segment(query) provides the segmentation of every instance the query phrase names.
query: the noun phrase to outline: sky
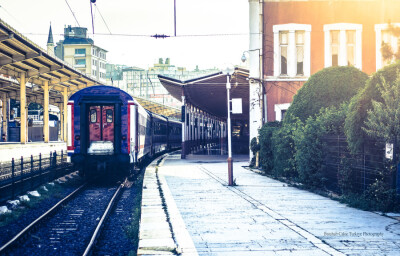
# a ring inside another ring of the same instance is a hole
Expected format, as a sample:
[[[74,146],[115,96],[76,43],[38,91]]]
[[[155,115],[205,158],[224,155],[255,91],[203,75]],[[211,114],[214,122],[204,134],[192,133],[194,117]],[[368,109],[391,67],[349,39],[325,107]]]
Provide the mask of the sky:
[[[164,39],[156,39],[149,36],[156,34],[174,35],[174,0],[97,0],[96,5],[92,5],[94,17],[94,35],[93,35],[90,0],[0,0],[0,18],[40,46],[46,49],[49,27],[51,23],[55,43],[63,38],[64,27],[70,25],[88,28],[89,37],[93,39],[96,45],[108,51],[107,58],[109,63],[146,68],[150,67],[160,59],[170,57],[172,65],[193,70],[197,64],[200,69],[217,68],[223,69],[228,65],[240,65],[242,53],[248,49],[249,12],[248,7],[248,0],[176,0],[177,19],[176,32],[177,36]]]

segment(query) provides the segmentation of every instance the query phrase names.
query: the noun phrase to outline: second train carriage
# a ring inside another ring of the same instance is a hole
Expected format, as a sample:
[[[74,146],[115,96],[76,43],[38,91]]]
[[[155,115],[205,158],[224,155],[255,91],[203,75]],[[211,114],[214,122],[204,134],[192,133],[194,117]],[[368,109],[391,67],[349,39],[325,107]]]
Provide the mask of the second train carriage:
[[[68,153],[73,163],[81,167],[82,173],[89,174],[111,170],[116,173],[128,172],[129,166],[140,163],[145,158],[166,150],[179,147],[176,142],[177,136],[181,137],[181,133],[180,123],[150,112],[146,110],[135,101],[133,97],[118,88],[107,86],[93,86],[81,90],[72,95],[68,103]]]

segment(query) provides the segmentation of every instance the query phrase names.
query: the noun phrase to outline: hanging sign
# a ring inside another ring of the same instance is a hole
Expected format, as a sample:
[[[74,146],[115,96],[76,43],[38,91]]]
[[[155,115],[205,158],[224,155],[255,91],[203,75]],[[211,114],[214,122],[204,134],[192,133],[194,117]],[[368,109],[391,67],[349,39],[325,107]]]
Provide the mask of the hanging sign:
[[[242,114],[242,98],[232,98],[232,114]]]

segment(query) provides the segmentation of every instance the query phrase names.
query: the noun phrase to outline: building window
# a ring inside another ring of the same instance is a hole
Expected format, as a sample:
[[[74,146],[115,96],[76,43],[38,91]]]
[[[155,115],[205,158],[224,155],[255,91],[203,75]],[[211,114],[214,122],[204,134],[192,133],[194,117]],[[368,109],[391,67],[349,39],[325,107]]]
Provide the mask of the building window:
[[[275,104],[274,108],[275,112],[275,120],[278,121],[282,121],[285,115],[287,110],[290,106],[290,103],[285,103],[283,104]]]
[[[376,24],[375,26],[376,38],[376,70],[378,70],[389,64],[390,64],[396,59],[392,58],[385,58],[382,54],[382,47],[390,47],[391,52],[398,54],[400,45],[399,41],[399,37],[394,36],[389,30],[389,25],[387,24]],[[395,24],[390,24],[394,27],[400,27],[400,23],[393,23]]]
[[[75,59],[75,66],[79,66],[82,67],[86,66],[86,59]]]
[[[334,31],[330,31],[331,40],[330,45],[330,49],[331,51],[329,59],[330,57],[331,59],[331,66],[338,66],[339,60],[339,31],[335,30]]]
[[[296,31],[296,48],[297,72],[297,76],[303,76],[304,74],[304,36],[305,32],[303,31]]]
[[[310,48],[311,44],[310,39],[311,25],[303,24],[282,24],[282,25],[273,25],[274,39],[274,76],[289,77],[310,76]]]
[[[85,56],[86,54],[86,49],[75,49],[75,56]]]
[[[332,24],[324,25],[325,41],[325,67],[336,66],[354,66],[360,69],[362,68],[362,40],[361,36],[362,30],[362,24],[337,23],[339,24]]]
[[[281,60],[280,71],[280,75],[287,75],[287,57],[288,39],[288,32],[286,31],[280,31],[279,36],[280,34],[280,52]]]

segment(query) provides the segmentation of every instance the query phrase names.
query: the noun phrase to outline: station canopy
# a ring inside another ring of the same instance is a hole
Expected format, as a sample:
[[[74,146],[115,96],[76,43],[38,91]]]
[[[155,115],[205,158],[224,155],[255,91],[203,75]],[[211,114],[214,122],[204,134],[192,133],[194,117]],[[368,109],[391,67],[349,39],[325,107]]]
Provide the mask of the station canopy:
[[[149,100],[134,96],[134,97],[142,107],[154,113],[178,120],[182,119],[181,118],[181,110],[151,101]]]
[[[88,86],[99,84],[99,82],[82,73],[58,58],[52,54],[50,54],[24,36],[0,19],[0,92],[7,92],[12,98],[18,96],[20,88],[19,81],[22,73],[26,73],[26,94],[27,98],[36,97],[43,99],[43,91],[42,87],[47,80],[50,90],[49,95],[50,99],[58,101],[61,100],[61,93],[67,88],[69,94]]]
[[[180,101],[182,100],[182,95],[184,95],[186,101],[197,108],[206,112],[212,115],[223,119],[227,119],[227,91],[226,87],[227,81],[227,75],[222,72],[217,73],[194,79],[183,81],[178,80],[165,76],[159,75],[159,80],[169,93],[175,98]],[[242,114],[233,114],[231,119],[248,120],[249,118],[249,83],[248,79],[249,75],[249,71],[241,68],[235,68],[234,72],[230,79],[231,86],[230,95],[231,99],[238,98],[242,98]]]

